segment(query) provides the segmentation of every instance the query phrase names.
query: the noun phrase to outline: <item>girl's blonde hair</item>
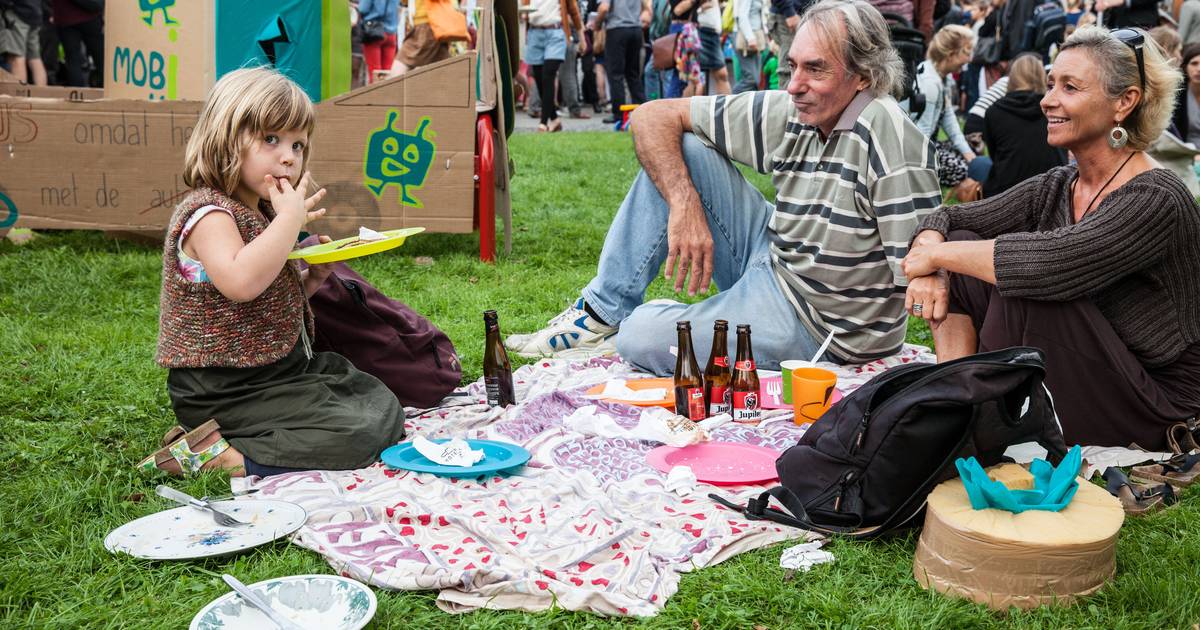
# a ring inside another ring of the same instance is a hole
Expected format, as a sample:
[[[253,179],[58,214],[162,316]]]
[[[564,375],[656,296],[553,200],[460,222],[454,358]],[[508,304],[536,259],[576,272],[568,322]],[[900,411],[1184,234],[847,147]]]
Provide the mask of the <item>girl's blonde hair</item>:
[[[945,74],[955,69],[943,67],[945,63],[956,54],[964,50],[969,51],[973,48],[974,40],[974,35],[972,31],[963,25],[945,25],[933,35],[927,54],[928,58],[933,64],[936,71],[940,74]]]
[[[1046,72],[1040,55],[1036,53],[1023,53],[1014,60],[1010,68],[1008,92],[1027,91],[1045,95],[1047,88]]]
[[[232,195],[239,188],[243,151],[264,133],[280,131],[302,130],[311,135],[315,125],[315,109],[307,94],[294,82],[276,70],[264,67],[235,70],[220,78],[209,93],[186,148],[183,178],[186,185],[193,188],[207,186]],[[302,174],[309,157],[310,145],[306,142],[303,153]]]
[[[1121,123],[1128,133],[1128,146],[1135,150],[1144,150],[1152,144],[1169,125],[1175,104],[1175,94],[1182,79],[1180,71],[1169,63],[1156,42],[1147,36],[1142,47],[1145,75],[1145,86],[1139,100],[1127,118]],[[1059,54],[1071,49],[1085,50],[1100,72],[1101,83],[1108,99],[1115,101],[1131,87],[1140,87],[1141,80],[1134,50],[1102,27],[1090,26],[1078,30],[1066,40],[1060,48]]]

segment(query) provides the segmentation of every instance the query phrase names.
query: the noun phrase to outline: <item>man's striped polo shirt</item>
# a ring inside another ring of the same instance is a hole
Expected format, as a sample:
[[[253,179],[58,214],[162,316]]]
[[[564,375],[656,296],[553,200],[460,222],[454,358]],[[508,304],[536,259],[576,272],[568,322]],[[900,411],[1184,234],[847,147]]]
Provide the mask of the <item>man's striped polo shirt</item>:
[[[691,100],[692,130],[697,137],[732,160],[771,175],[776,191],[775,207],[767,229],[775,275],[802,322],[816,340],[835,332],[829,353],[846,362],[863,362],[896,352],[903,343],[906,329],[904,297],[907,281],[899,265],[908,251],[908,243],[921,219],[939,205],[941,199],[932,145],[889,96],[874,97],[864,90],[847,107],[827,140],[822,137],[817,127],[801,123],[788,94],[783,91],[763,91],[728,96],[696,97]]]

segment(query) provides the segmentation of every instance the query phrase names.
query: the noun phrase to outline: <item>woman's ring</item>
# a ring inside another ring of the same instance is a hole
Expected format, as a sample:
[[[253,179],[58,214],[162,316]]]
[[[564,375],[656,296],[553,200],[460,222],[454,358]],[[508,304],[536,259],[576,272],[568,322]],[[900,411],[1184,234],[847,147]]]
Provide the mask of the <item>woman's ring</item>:
[[[923,312],[923,304],[917,303],[912,305],[912,311],[914,315],[921,315]]]

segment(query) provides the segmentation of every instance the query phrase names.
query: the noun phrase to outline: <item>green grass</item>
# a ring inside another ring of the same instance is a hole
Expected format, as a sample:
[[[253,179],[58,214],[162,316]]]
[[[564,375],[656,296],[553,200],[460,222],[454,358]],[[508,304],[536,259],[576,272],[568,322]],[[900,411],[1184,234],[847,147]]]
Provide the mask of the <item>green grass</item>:
[[[126,521],[168,507],[151,492],[157,480],[138,475],[130,466],[150,451],[173,420],[164,386],[165,373],[154,365],[160,262],[159,250],[82,232],[48,234],[23,247],[0,242],[0,585],[0,628],[184,628],[198,608],[227,590],[218,576],[228,570],[248,582],[289,574],[331,571],[316,553],[279,542],[230,559],[190,563],[148,563],[106,553],[101,542],[108,531]],[[379,592],[380,608],[373,627],[469,628],[646,626],[664,628],[729,628],[990,627],[1189,628],[1200,619],[1200,510],[1192,490],[1178,507],[1125,525],[1119,545],[1117,578],[1099,594],[1074,607],[1001,614],[920,590],[910,574],[915,535],[871,543],[832,542],[837,561],[786,581],[778,565],[780,547],[756,551],[684,577],[679,591],[655,620],[608,619],[558,610],[535,614],[488,611],[453,617],[435,609],[433,592]],[[479,263],[473,235],[421,235],[393,254],[363,259],[358,269],[385,291],[413,305],[449,333],[463,357],[467,379],[481,375],[482,310],[497,308],[505,331],[530,331],[558,312],[594,272],[605,229],[637,169],[627,136],[618,134],[556,134],[515,136],[511,148],[518,168],[513,193],[516,226],[513,253],[493,266]],[[227,479],[216,473],[175,483],[193,495],[227,493]],[[928,343],[928,331],[914,324],[909,339]],[[650,297],[671,295],[660,280],[652,288]],[[432,265],[417,265],[418,257],[433,257]],[[769,191],[767,180],[755,177],[755,184]]]

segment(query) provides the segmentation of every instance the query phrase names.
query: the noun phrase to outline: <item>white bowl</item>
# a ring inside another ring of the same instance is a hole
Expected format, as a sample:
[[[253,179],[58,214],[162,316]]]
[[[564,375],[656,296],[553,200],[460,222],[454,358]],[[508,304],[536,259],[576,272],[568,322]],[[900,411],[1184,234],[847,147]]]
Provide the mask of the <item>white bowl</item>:
[[[265,580],[249,585],[250,589],[283,616],[305,628],[328,630],[359,630],[373,618],[377,608],[377,599],[369,587],[352,579],[331,575],[298,575]],[[234,592],[229,592],[206,605],[192,620],[190,630],[258,630],[275,627],[263,613],[245,603],[242,597]]]

